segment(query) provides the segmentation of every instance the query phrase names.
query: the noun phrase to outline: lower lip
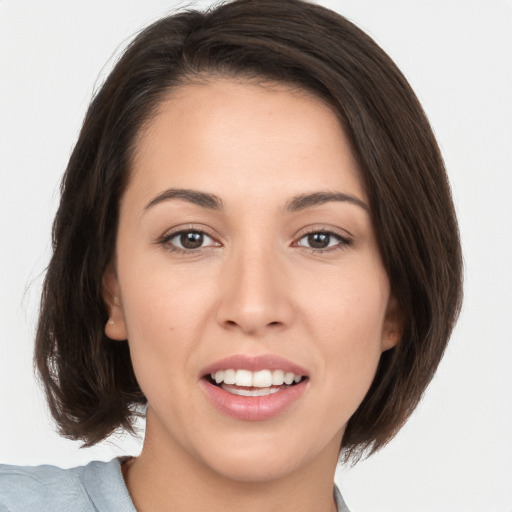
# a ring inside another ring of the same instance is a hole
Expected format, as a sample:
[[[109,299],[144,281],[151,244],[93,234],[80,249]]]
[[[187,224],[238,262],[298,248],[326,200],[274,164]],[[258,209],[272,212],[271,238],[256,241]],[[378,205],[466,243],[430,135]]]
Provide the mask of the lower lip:
[[[216,408],[225,414],[240,420],[251,421],[261,421],[270,419],[279,415],[300,398],[306,388],[307,379],[299,383],[269,395],[254,397],[241,396],[230,393],[215,385],[205,379],[201,379],[200,383],[202,388],[206,395]]]

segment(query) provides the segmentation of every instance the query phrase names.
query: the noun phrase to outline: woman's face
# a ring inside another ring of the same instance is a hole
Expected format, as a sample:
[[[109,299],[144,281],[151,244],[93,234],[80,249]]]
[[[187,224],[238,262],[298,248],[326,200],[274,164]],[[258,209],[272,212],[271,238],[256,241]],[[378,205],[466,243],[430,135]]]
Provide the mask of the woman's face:
[[[138,137],[131,180],[121,202],[115,265],[105,274],[113,323],[106,326],[108,337],[128,340],[135,373],[148,402],[146,447],[156,459],[170,456],[231,479],[250,481],[272,480],[306,468],[335,466],[345,425],[366,394],[374,376],[381,352],[395,344],[399,325],[371,223],[366,195],[349,144],[334,113],[325,104],[309,95],[275,84],[255,85],[217,79],[206,84],[183,86],[173,91]]]

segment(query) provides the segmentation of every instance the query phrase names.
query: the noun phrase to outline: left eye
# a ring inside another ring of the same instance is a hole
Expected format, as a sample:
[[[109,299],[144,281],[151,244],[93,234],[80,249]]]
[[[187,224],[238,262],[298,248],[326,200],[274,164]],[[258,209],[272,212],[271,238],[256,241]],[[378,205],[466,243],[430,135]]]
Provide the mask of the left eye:
[[[176,248],[184,250],[192,250],[201,248],[207,246],[216,245],[212,238],[203,232],[197,231],[182,231],[172,235],[166,240],[166,244],[174,246]]]
[[[340,236],[333,233],[325,232],[313,232],[315,233],[310,233],[302,237],[297,243],[297,245],[301,246],[319,250],[326,249],[337,246],[341,245],[345,245],[349,243],[349,241]]]

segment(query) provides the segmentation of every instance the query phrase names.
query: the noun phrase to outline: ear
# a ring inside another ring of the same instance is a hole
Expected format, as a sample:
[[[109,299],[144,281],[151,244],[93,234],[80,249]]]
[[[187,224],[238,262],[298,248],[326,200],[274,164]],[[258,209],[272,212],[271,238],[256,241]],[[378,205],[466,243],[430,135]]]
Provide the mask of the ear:
[[[114,265],[109,264],[103,276],[102,289],[102,296],[109,312],[109,317],[105,326],[105,333],[108,338],[120,341],[128,339],[127,333],[118,280]]]
[[[401,340],[403,333],[403,318],[398,302],[394,296],[390,294],[390,296],[383,324],[381,344],[381,350],[383,352],[396,346]]]

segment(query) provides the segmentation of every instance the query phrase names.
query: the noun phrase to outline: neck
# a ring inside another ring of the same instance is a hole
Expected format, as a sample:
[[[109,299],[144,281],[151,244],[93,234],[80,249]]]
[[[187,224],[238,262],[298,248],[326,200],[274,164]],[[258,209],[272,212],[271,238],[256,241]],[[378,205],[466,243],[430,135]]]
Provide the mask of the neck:
[[[226,477],[204,464],[179,445],[164,446],[160,443],[154,443],[150,424],[148,425],[143,449],[139,457],[129,460],[123,467],[123,476],[137,511],[142,512],[163,511],[184,512],[200,510],[218,511],[233,510],[276,512],[336,512],[333,494],[333,484],[339,443],[337,439],[320,455],[302,467],[277,478],[261,478],[248,481],[242,481]]]

